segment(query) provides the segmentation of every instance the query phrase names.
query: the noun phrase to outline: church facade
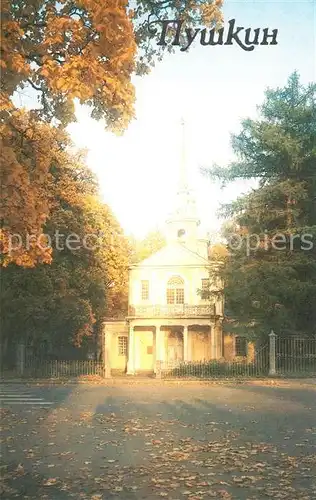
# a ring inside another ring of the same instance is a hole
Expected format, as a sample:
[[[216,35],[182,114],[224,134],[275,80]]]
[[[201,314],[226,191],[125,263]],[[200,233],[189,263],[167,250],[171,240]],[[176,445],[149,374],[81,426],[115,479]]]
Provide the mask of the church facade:
[[[107,320],[104,326],[104,350],[107,362],[113,372],[124,371],[128,374],[154,373],[161,369],[169,369],[185,362],[204,361],[223,358],[229,359],[237,354],[234,345],[234,340],[229,336],[224,338],[222,329],[223,313],[223,298],[207,299],[203,298],[203,290],[216,289],[216,283],[211,281],[211,271],[215,264],[208,257],[208,240],[200,232],[200,223],[197,213],[195,199],[187,181],[184,154],[181,162],[179,187],[176,198],[176,208],[166,223],[166,246],[145,260],[129,268],[129,301],[127,318],[119,320]]]
[[[192,216],[180,214],[167,222],[168,235],[166,246],[156,253],[138,264],[131,267],[129,273],[129,301],[128,316],[123,320],[114,320],[106,322],[105,329],[109,363],[113,370],[126,370],[130,374],[145,372],[155,372],[158,366],[169,368],[186,361],[200,361],[220,358],[223,354],[223,339],[222,332],[223,300],[207,300],[203,298],[203,290],[208,290],[210,285],[210,269],[212,264],[208,259],[208,251],[207,240],[198,237],[198,219]]]

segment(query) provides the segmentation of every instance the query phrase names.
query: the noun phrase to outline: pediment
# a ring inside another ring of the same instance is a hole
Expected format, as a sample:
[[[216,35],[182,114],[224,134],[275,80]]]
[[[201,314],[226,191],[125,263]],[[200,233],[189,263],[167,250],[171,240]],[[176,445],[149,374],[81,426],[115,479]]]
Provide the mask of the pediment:
[[[132,267],[147,267],[190,266],[202,266],[209,265],[209,261],[201,256],[200,255],[183,244],[179,243],[167,245],[154,254]]]

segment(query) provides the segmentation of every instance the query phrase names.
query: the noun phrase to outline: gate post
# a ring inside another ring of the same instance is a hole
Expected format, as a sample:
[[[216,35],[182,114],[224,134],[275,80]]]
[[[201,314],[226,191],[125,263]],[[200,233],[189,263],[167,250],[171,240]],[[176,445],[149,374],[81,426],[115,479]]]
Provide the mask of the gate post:
[[[269,375],[271,376],[276,375],[276,335],[272,329],[269,335]]]
[[[18,367],[18,371],[19,375],[23,376],[24,375],[25,367],[25,346],[24,342],[20,342],[18,345],[17,357]]]

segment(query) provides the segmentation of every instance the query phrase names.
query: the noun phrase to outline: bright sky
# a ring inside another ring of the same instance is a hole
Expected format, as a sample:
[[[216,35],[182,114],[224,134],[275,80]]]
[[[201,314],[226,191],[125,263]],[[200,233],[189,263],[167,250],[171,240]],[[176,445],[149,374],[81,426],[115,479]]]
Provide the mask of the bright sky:
[[[123,137],[117,137],[105,131],[102,123],[91,120],[87,109],[81,108],[77,111],[78,122],[68,127],[72,137],[78,147],[88,148],[88,164],[97,173],[104,201],[109,204],[126,232],[140,237],[164,222],[167,214],[173,207],[179,172],[180,150],[180,117],[184,116],[186,123],[187,146],[192,184],[196,191],[198,206],[202,222],[208,230],[215,231],[220,225],[215,213],[222,202],[229,201],[248,189],[250,185],[240,182],[222,191],[219,186],[201,176],[198,167],[210,165],[215,162],[225,165],[233,157],[230,145],[230,133],[239,131],[239,124],[242,117],[255,116],[256,106],[262,102],[265,87],[283,86],[291,72],[298,70],[304,83],[316,80],[316,0],[283,1],[249,0],[240,1],[226,0],[224,11],[225,21],[236,17],[236,25],[248,28],[279,28],[278,46],[258,46],[250,53],[235,45],[231,46],[203,47],[197,42],[188,53],[182,53],[176,47],[176,53],[167,57],[147,76],[135,79],[137,99],[136,108],[137,119],[131,123]]]

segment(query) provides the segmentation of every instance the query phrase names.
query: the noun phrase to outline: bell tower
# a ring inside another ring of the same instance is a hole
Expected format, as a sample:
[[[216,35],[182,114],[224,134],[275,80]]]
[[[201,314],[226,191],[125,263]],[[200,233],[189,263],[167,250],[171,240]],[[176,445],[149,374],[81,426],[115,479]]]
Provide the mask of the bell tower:
[[[182,118],[181,123],[182,136],[181,143],[181,156],[179,168],[179,181],[176,199],[176,207],[175,209],[166,222],[167,236],[168,242],[177,242],[182,243],[189,247],[196,249],[199,239],[198,228],[200,221],[197,214],[196,205],[196,201],[192,190],[189,185],[188,178],[187,164],[186,145],[185,123]]]

